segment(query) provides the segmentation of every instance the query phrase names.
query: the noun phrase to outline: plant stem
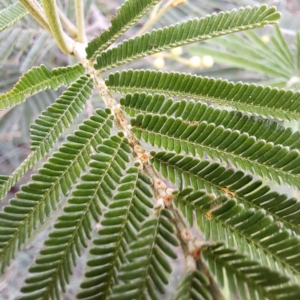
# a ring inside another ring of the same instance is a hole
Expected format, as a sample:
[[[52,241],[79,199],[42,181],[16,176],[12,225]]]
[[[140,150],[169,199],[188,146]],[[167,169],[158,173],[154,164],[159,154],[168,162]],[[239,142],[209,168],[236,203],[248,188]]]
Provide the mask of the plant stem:
[[[71,54],[73,51],[73,46],[71,42],[72,41],[63,31],[61,23],[59,16],[57,5],[55,0],[42,0],[45,12],[52,34],[56,41],[58,45],[63,52]]]
[[[82,0],[75,0],[75,1],[76,21],[78,30],[78,36],[77,38],[78,42],[86,43],[85,22],[84,13],[84,8]]]
[[[64,13],[63,11],[58,8],[58,12],[63,26],[69,35],[73,38],[77,38],[78,32],[77,28],[76,27],[69,19]]]
[[[37,21],[42,27],[51,33],[51,29],[50,28],[46,17],[42,7],[41,6],[36,0],[19,0],[19,1],[29,12]]]
[[[78,42],[85,43],[86,43],[85,25],[84,14],[84,9],[83,5],[82,0],[75,0],[76,21],[76,22],[78,30],[78,34],[77,38]]]

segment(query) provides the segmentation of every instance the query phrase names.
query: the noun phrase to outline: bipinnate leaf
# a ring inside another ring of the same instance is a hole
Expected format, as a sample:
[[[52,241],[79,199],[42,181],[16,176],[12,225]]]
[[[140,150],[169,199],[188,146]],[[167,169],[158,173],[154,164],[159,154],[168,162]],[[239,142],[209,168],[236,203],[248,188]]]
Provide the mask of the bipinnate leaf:
[[[112,136],[108,139],[103,140],[102,144],[98,146],[96,154],[91,155],[91,159],[89,163],[89,171],[81,177],[81,182],[77,184],[68,201],[68,205],[64,208],[64,212],[58,219],[54,226],[55,229],[50,233],[45,245],[35,263],[29,270],[32,276],[26,279],[25,284],[21,290],[25,295],[19,299],[51,298],[51,295],[60,295],[59,285],[64,293],[74,266],[76,265],[77,257],[82,255],[81,247],[87,247],[87,240],[91,238],[91,233],[97,221],[98,223],[104,207],[112,200],[114,191],[120,183],[121,179],[125,172],[126,165],[130,162],[130,157],[131,149],[126,138],[120,132],[118,136]]]
[[[300,188],[300,155],[298,150],[291,150],[287,147],[283,147],[264,140],[258,139],[245,133],[241,134],[238,130],[225,129],[224,126],[217,126],[212,123],[209,124],[205,121],[198,124],[192,125],[180,119],[164,115],[160,116],[147,113],[149,114],[139,114],[136,118],[131,120],[132,130],[138,139],[142,139],[153,146],[162,147],[168,151],[172,151],[178,154],[183,152],[189,154],[203,157],[204,153],[211,159],[216,159],[244,170],[261,177],[273,180],[279,184],[286,183],[295,187]]]
[[[169,49],[193,43],[236,32],[262,27],[268,24],[274,24],[280,18],[280,14],[276,12],[276,8],[264,6],[245,7],[238,10],[233,10],[229,12],[222,12],[213,14],[199,19],[195,19],[173,25],[162,29],[154,30],[149,33],[124,41],[116,47],[101,52],[96,58],[96,63],[94,67],[101,72],[103,72],[143,57],[150,55]]]
[[[100,54],[107,48],[142,17],[152,7],[161,0],[126,0],[122,6],[117,10],[116,16],[113,16],[111,23],[111,27],[104,31],[98,36],[89,43],[86,49],[87,54],[87,58],[92,61],[94,60],[96,56]]]
[[[97,237],[94,241],[94,247],[91,249],[92,259],[87,263],[90,268],[85,275],[85,281],[81,284],[82,290],[77,297],[79,299],[101,299],[109,298],[113,286],[117,284],[116,277],[122,265],[125,261],[125,255],[131,241],[135,240],[143,222],[146,220],[153,207],[154,200],[151,188],[152,180],[139,171],[137,168],[129,168],[126,173],[119,186],[116,194],[108,207],[108,210],[104,213],[99,232]]]
[[[190,271],[186,274],[185,274],[180,282],[179,282],[177,290],[175,296],[171,299],[174,300],[196,300],[200,299],[207,300],[214,300],[207,287],[209,285],[209,281],[204,273],[202,273],[198,270],[193,270],[195,271]]]
[[[144,70],[127,70],[129,71],[117,72],[109,75],[109,79],[105,81],[110,90],[126,93],[144,92],[153,94],[160,93],[175,97],[184,98],[191,98],[196,100],[209,102],[217,104],[221,106],[229,106],[241,111],[267,117],[280,119],[293,120],[300,120],[300,92],[295,92],[290,90],[274,88],[253,84],[248,84],[240,82],[235,83],[224,80],[173,72],[167,72]]]
[[[13,173],[4,181],[0,187],[0,199],[2,199],[14,184],[35,164],[51,150],[64,130],[69,127],[85,106],[86,102],[91,96],[93,86],[91,76],[81,76],[57,99],[55,103],[51,105],[44,111],[40,115],[31,126],[30,130],[31,144],[31,152],[29,155]]]
[[[264,185],[262,181],[254,180],[252,176],[245,174],[241,171],[237,171],[224,165],[206,160],[200,160],[194,157],[185,155],[178,155],[174,153],[166,152],[161,152],[155,153],[153,150],[151,161],[154,167],[164,178],[168,179],[171,183],[176,185],[180,191],[186,188],[193,187],[195,191],[205,189],[208,193],[212,193],[218,196],[224,196],[233,197],[246,207],[257,209],[264,209],[268,215],[272,217],[279,224],[298,233],[300,232],[300,205],[296,198],[290,198],[286,195],[273,191],[269,186]]]
[[[271,142],[275,145],[287,146],[291,149],[295,149],[300,150],[300,131],[295,131],[291,128],[286,128],[282,126],[276,121],[255,116],[251,116],[238,111],[230,111],[200,102],[191,100],[185,100],[175,101],[171,99],[167,99],[163,94],[156,94],[136,93],[132,94],[127,94],[119,100],[122,108],[131,118],[137,115],[150,113],[160,115],[166,115],[181,119],[190,124],[195,125],[205,121],[209,124],[213,124],[234,130],[238,130],[242,133],[246,133],[258,139],[262,139],[267,142]]]
[[[28,13],[26,9],[21,3],[17,2],[17,3],[12,4],[6,8],[0,11],[0,32],[11,26],[20,19]]]
[[[300,275],[300,242],[297,236],[293,235],[290,231],[280,227],[272,217],[268,216],[264,210],[247,209],[242,205],[238,203],[235,199],[217,198],[207,195],[205,191],[194,191],[190,188],[182,191],[178,194],[174,201],[175,206],[179,208],[184,216],[188,219],[191,224],[194,222],[192,216],[195,211],[198,227],[205,236],[207,240],[211,239],[215,242],[224,241],[227,247],[236,247],[241,252],[250,253],[264,265],[273,269],[291,274]]]
[[[130,245],[125,257],[125,263],[123,264],[117,277],[117,284],[113,287],[110,299],[115,300],[128,300],[137,298],[146,299],[148,296],[152,299],[161,299],[161,294],[165,293],[165,286],[170,282],[168,278],[172,270],[171,266],[166,256],[172,259],[176,259],[177,255],[173,248],[174,246],[178,246],[178,242],[175,236],[175,230],[171,222],[172,214],[167,210],[163,210],[159,208],[154,217],[149,218],[145,221],[136,238]]]
[[[48,89],[56,90],[58,88],[63,85],[68,85],[78,78],[78,77],[84,73],[84,69],[81,64],[77,64],[77,65],[65,67],[60,67],[52,70],[49,70],[46,66],[42,65],[38,67],[35,67],[28,71],[27,73],[23,74],[19,81],[17,82],[12,90],[6,93],[0,95],[0,110],[14,106],[23,102],[26,100],[26,97],[37,93],[38,92]]]
[[[287,284],[290,280],[288,277],[276,271],[271,270],[267,267],[260,265],[258,261],[251,259],[245,255],[237,252],[236,250],[224,247],[222,244],[211,245],[203,248],[203,255],[207,260],[210,267],[210,271],[215,275],[219,283],[224,286],[225,278],[226,277],[231,294],[242,299],[272,299],[276,300],[283,299],[296,299],[300,297],[300,286],[296,284]]]
[[[86,170],[92,150],[92,146],[97,151],[97,146],[101,143],[103,139],[109,137],[111,128],[113,124],[110,110],[105,111],[99,109],[87,120],[71,135],[67,136],[67,140],[48,160],[38,172],[32,176],[32,181],[26,185],[22,186],[20,191],[16,195],[3,209],[0,213],[0,255],[1,271],[3,272],[5,268],[13,257],[15,253],[32,234],[33,230],[37,228],[56,208],[62,194],[66,197],[73,184],[76,183],[82,172]]]

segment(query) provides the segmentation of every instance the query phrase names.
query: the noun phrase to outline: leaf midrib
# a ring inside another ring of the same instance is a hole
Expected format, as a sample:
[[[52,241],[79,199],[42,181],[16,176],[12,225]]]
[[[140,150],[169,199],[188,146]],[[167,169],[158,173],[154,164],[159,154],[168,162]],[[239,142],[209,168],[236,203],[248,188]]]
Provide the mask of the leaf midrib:
[[[286,176],[287,177],[292,177],[292,178],[296,177],[300,185],[300,175],[298,174],[292,174],[277,168],[271,167],[258,162],[252,160],[246,157],[241,156],[233,153],[229,153],[222,149],[213,148],[209,146],[201,144],[194,143],[194,142],[174,137],[173,136],[171,137],[165,134],[162,134],[159,132],[150,131],[146,129],[138,127],[133,127],[133,129],[141,131],[145,131],[149,133],[153,133],[155,135],[159,135],[168,139],[172,139],[176,141],[192,144],[195,148],[197,151],[197,148],[203,148],[203,150],[209,153],[214,152],[220,152],[225,156],[230,156],[234,158],[236,157],[242,160],[248,161],[250,163],[256,164],[259,168],[263,167],[264,168],[274,170],[274,172],[284,174],[284,176],[278,176],[281,178]],[[230,158],[229,159],[240,165],[238,161],[236,162],[234,159]],[[219,159],[215,154],[212,155],[215,157],[220,161],[221,161],[220,157]],[[208,149],[211,150],[210,152],[204,149]],[[163,147],[164,149],[168,150],[170,150],[164,147]],[[191,152],[187,152],[183,151],[188,154]],[[243,166],[239,166],[243,169],[244,169]],[[246,171],[250,172],[246,168],[245,172]],[[148,140],[147,143],[149,143]],[[288,184],[291,185],[291,183]]]
[[[51,71],[49,70],[52,74],[51,73],[52,76],[41,82],[41,81],[37,84],[33,86],[25,88],[26,89],[20,90],[19,91],[18,85],[25,77],[27,75],[31,75],[27,73],[25,73],[23,78],[21,77],[20,79],[15,85],[12,90],[8,92],[1,95],[0,96],[0,100],[1,102],[8,101],[14,97],[23,96],[23,98],[26,98],[27,96],[31,96],[35,94],[44,89],[43,86],[46,85],[49,87],[49,81],[50,83],[53,79],[62,80],[66,75],[67,74],[72,74],[79,70],[77,70],[78,65],[76,65],[72,68],[66,67],[66,72],[56,75],[54,73],[55,69]],[[65,81],[57,85],[56,89],[61,85],[65,85]]]
[[[252,202],[242,197],[237,194],[232,198],[234,198],[247,205],[256,209],[256,210],[263,209],[270,215],[275,219],[282,223],[287,225],[297,232],[299,232],[300,228],[295,224],[291,223],[287,220],[286,220],[264,208],[259,206]],[[189,174],[189,176],[205,182],[205,184],[210,185],[215,189],[222,193],[223,194],[227,195],[228,194],[224,193],[221,187],[214,183],[209,181],[206,179],[181,168],[175,165],[171,165],[172,168],[176,169],[181,172],[183,172]],[[164,165],[169,166],[168,162],[162,160],[156,157],[154,157],[155,160],[160,161],[161,164],[166,164]],[[236,192],[236,191],[228,189],[230,190],[228,191]],[[227,185],[226,188],[228,188]]]
[[[33,205],[32,211],[26,217],[19,225],[16,229],[16,230],[8,241],[6,246],[1,249],[0,250],[0,257],[4,255],[3,254],[11,245],[13,240],[16,239],[19,232],[24,226],[28,220],[33,215],[36,210],[38,210],[40,205],[42,205],[47,197],[48,197],[52,190],[54,190],[59,183],[60,181],[73,165],[74,163],[78,162],[78,157],[86,150],[87,146],[90,146],[91,142],[94,138],[99,132],[109,119],[107,118],[101,125],[88,140],[88,141],[75,157],[72,161],[71,163],[65,171],[61,174],[57,180],[53,182],[53,185],[52,185],[38,202],[34,207]]]
[[[19,175],[19,178],[30,168],[35,164],[41,152],[40,153],[41,149],[43,143],[49,138],[50,134],[51,133],[55,130],[54,128],[61,120],[69,110],[70,107],[74,104],[74,100],[77,99],[82,90],[92,81],[88,79],[81,89],[70,103],[61,116],[56,121],[50,130],[37,147],[36,145],[35,148],[21,164],[7,179],[5,183],[3,183],[0,187],[0,202],[2,201],[1,199],[3,198],[8,191],[8,189],[19,179],[17,178],[13,178],[18,175]],[[49,151],[45,152],[49,154]],[[52,145],[56,142],[55,140]],[[21,174],[17,174],[20,172]]]
[[[116,243],[114,254],[114,258],[110,263],[110,267],[109,276],[107,280],[106,279],[107,285],[107,286],[104,293],[107,298],[110,294],[110,287],[111,289],[113,283],[112,281],[113,273],[113,269],[116,268],[116,264],[118,256],[117,255],[120,250],[122,250],[121,243],[123,241],[124,235],[126,228],[125,223],[131,220],[129,220],[129,215],[131,211],[132,205],[133,207],[133,202],[138,181],[138,174],[136,174],[136,179],[134,183],[134,188],[133,192],[131,196],[130,203],[127,208],[126,215],[126,216],[123,220],[120,233],[118,239]]]
[[[47,293],[47,295],[50,295],[51,285],[54,285],[56,280],[59,275],[59,271],[63,265],[63,261],[67,255],[67,252],[71,246],[71,245],[74,241],[75,236],[78,232],[78,230],[84,219],[84,218],[87,214],[88,210],[90,211],[90,207],[97,195],[99,188],[100,190],[100,185],[103,181],[109,170],[109,168],[113,162],[115,157],[118,155],[118,152],[122,146],[123,140],[119,145],[118,149],[111,159],[109,165],[106,169],[104,174],[100,181],[97,184],[97,188],[94,189],[94,192],[88,203],[85,208],[80,219],[79,219],[77,224],[63,252],[61,256],[61,258],[55,269],[56,270],[51,277],[53,278],[46,287],[45,293]]]
[[[274,112],[281,115],[280,119],[285,119],[281,116],[284,115],[286,120],[291,120],[291,118],[295,120],[300,120],[300,113],[295,112],[293,111],[285,110],[278,108],[272,108],[265,106],[261,106],[257,104],[251,103],[241,102],[240,100],[236,101],[232,101],[222,98],[211,97],[189,93],[181,92],[176,92],[164,89],[158,89],[160,88],[155,89],[146,87],[139,87],[117,86],[109,86],[109,89],[122,93],[122,94],[130,92],[147,92],[152,94],[156,93],[160,93],[171,96],[176,97],[185,97],[190,99],[194,99],[201,102],[214,102],[221,106],[230,106],[240,110],[248,113],[253,114],[253,108],[262,115],[269,117],[274,116]],[[268,111],[265,113],[261,110]]]
[[[269,295],[268,290],[262,286],[257,283],[249,277],[248,277],[242,272],[238,269],[233,267],[225,261],[220,257],[216,255],[213,254],[215,253],[208,253],[209,256],[213,257],[214,260],[219,262],[225,269],[230,269],[233,274],[234,274],[240,279],[242,278],[243,280],[247,285],[251,285],[255,289],[261,292],[266,298],[267,299],[273,299],[272,295]]]
[[[290,270],[295,274],[300,274],[300,271],[296,270],[293,266],[289,264],[289,262],[281,258],[275,253],[272,252],[264,246],[259,243],[258,241],[254,240],[251,239],[251,236],[246,235],[246,234],[238,229],[234,228],[234,226],[227,223],[223,220],[219,218],[212,214],[211,213],[211,217],[215,222],[220,224],[234,234],[237,234],[241,236],[247,240],[249,245],[254,244],[257,249],[261,249],[264,252],[273,257],[276,263],[280,262],[282,264],[289,270]],[[194,209],[194,211],[200,210],[202,214],[206,215],[204,214],[208,211],[203,210],[200,206],[198,208],[195,204],[191,203],[191,204]],[[184,201],[186,204],[186,200],[181,200]]]
[[[171,43],[157,48],[154,47],[150,50],[146,50],[145,52],[141,52],[136,55],[130,57],[126,57],[126,58],[118,61],[114,64],[109,65],[103,68],[98,69],[96,70],[102,73],[116,67],[120,65],[127,64],[127,63],[140,58],[157,53],[176,47],[183,46],[191,43],[200,42],[209,39],[225,35],[239,31],[239,32],[244,31],[255,28],[259,28],[264,26],[268,24],[272,24],[277,23],[274,21],[264,21],[246,25],[236,26],[229,29],[216,31],[212,32],[209,34],[200,35],[199,37],[190,38],[183,41]]]

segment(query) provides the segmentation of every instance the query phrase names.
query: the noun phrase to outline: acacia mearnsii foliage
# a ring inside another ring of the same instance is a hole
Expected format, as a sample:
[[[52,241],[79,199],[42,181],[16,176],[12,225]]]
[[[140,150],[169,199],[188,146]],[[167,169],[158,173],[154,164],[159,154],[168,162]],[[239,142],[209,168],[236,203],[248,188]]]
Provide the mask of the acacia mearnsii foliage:
[[[51,219],[52,225],[28,272],[19,293],[19,299],[63,299],[80,258],[83,276],[77,290],[77,299],[206,299],[265,299],[292,300],[300,299],[300,204],[297,200],[279,192],[278,186],[286,185],[300,190],[300,133],[286,127],[284,121],[298,121],[300,117],[300,93],[292,90],[183,73],[130,68],[128,63],[180,46],[212,40],[277,23],[280,17],[275,7],[256,6],[215,13],[156,29],[147,28],[147,32],[130,37],[131,29],[145,14],[150,21],[163,5],[159,0],[128,0],[118,9],[108,28],[86,43],[84,39],[84,10],[92,1],[74,1],[77,25],[72,33],[64,21],[65,33],[62,28],[60,18],[65,21],[64,13],[58,11],[56,1],[31,1],[6,2],[0,13],[1,64],[21,49],[21,39],[25,45],[33,18],[39,23],[40,35],[34,37],[26,62],[45,47],[45,40],[55,42],[65,54],[73,57],[67,65],[55,68],[43,65],[33,67],[22,74],[11,90],[0,94],[0,110],[11,110],[22,102],[30,103],[33,95],[43,103],[42,91],[57,91],[62,85],[66,87],[53,103],[49,104],[30,125],[30,154],[9,176],[0,174],[0,199],[6,199],[7,192],[32,169],[32,176],[8,202],[4,202],[0,217],[0,271],[5,274],[18,253],[26,250],[37,233],[46,228]],[[292,54],[277,25],[274,41],[275,51],[271,52],[268,45],[256,41],[260,51],[246,53],[268,57],[269,62],[263,70],[273,75],[294,65],[299,66],[300,38],[297,34],[297,55]],[[94,92],[98,93],[103,108],[93,109],[85,120],[80,119]],[[186,1],[174,1],[170,5],[176,6]]]

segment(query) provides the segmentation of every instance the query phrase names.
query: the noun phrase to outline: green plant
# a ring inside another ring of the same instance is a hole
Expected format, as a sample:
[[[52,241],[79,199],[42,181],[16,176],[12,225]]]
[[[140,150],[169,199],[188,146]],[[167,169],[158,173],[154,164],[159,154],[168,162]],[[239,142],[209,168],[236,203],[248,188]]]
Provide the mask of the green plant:
[[[17,252],[63,201],[64,206],[34,264],[29,269],[31,274],[25,281],[20,299],[59,299],[66,288],[75,265],[84,248],[90,249],[85,276],[77,299],[162,299],[163,293],[172,299],[224,299],[221,287],[228,287],[231,295],[246,299],[300,299],[299,275],[300,271],[300,244],[299,240],[300,206],[297,200],[273,191],[258,178],[300,188],[299,132],[294,132],[281,126],[277,120],[299,120],[300,96],[297,92],[192,75],[145,70],[132,70],[110,73],[106,80],[102,79],[102,73],[135,60],[164,50],[237,32],[257,28],[276,23],[280,16],[274,7],[258,6],[214,14],[143,34],[110,47],[117,39],[153,7],[160,0],[128,0],[120,7],[109,28],[87,44],[84,26],[83,1],[75,0],[77,27],[68,27],[70,35],[63,32],[55,0],[20,0],[0,12],[0,29],[6,29],[29,12],[53,37],[62,51],[78,60],[78,64],[49,70],[46,66],[35,67],[25,73],[11,91],[0,95],[0,110],[22,103],[29,96],[48,89],[54,90],[63,85],[68,85],[67,90],[37,118],[30,128],[31,154],[10,176],[0,176],[0,198],[4,197],[13,185],[32,167],[47,155],[48,159],[0,213],[0,261],[2,273]],[[97,110],[70,135],[66,139],[56,151],[52,150],[59,138],[83,109],[91,95],[93,88],[97,89],[107,108]],[[182,275],[172,291],[167,287],[170,279],[175,280],[174,267]],[[118,103],[115,99],[113,92],[124,94]],[[174,6],[185,1],[174,0]],[[208,105],[203,102],[214,103],[217,107]],[[194,100],[175,100],[188,97]]]

